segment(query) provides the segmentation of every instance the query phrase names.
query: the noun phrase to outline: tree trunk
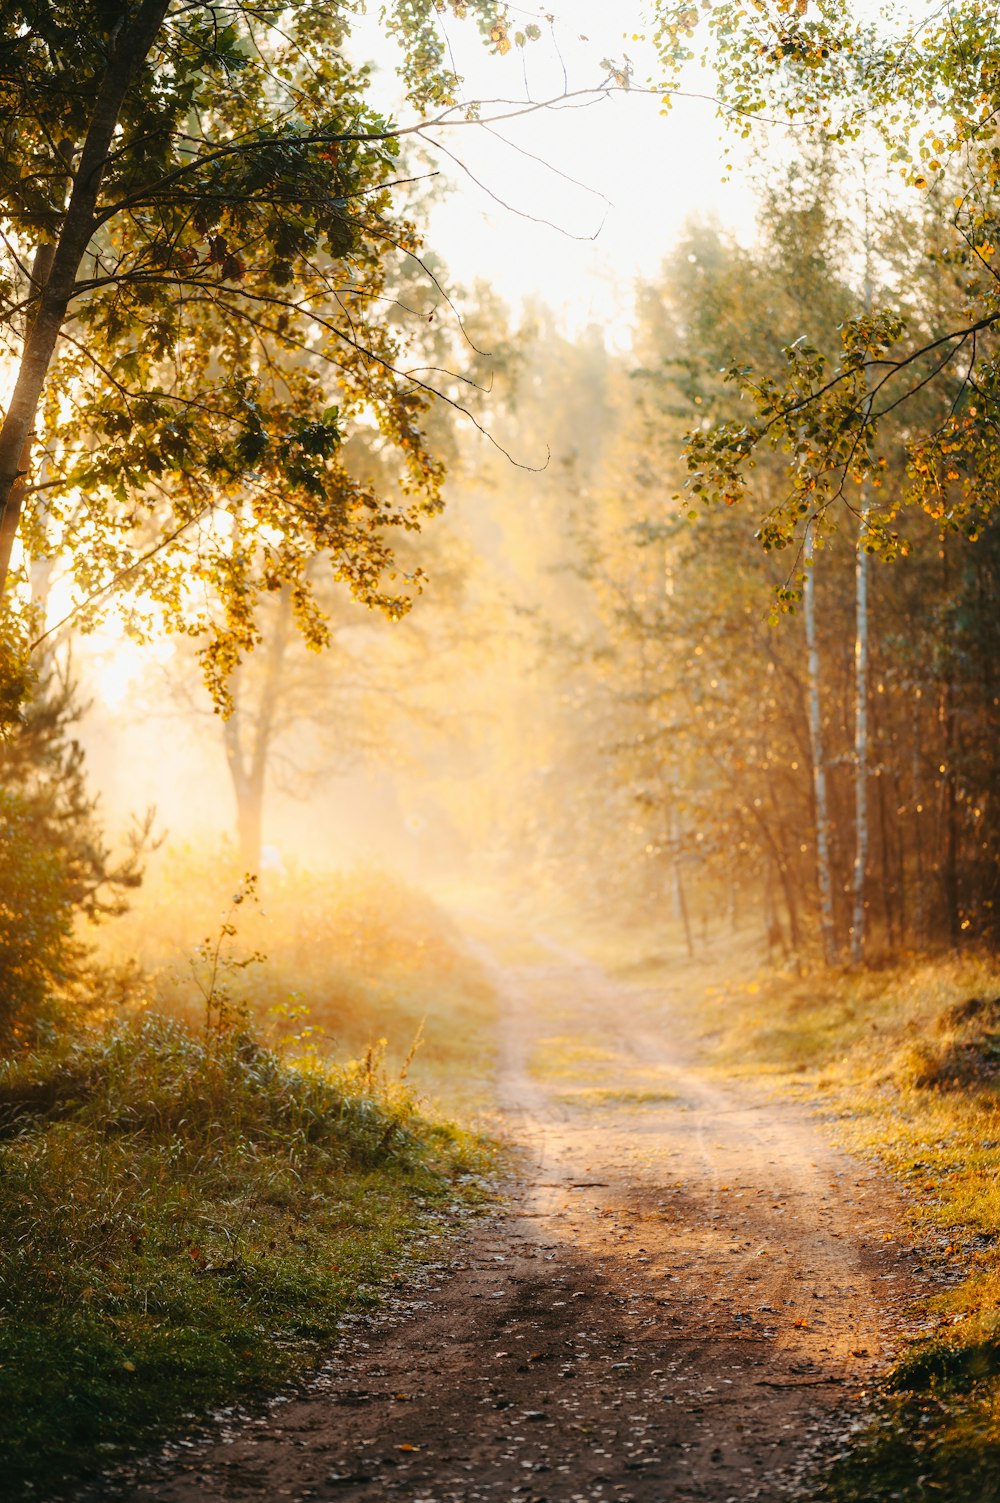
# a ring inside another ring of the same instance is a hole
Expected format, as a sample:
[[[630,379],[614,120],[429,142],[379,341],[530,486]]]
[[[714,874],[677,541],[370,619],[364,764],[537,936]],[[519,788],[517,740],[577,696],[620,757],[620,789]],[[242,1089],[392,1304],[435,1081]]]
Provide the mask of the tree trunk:
[[[141,0],[130,21],[122,30],[100,85],[56,246],[44,247],[47,276],[37,281],[37,302],[30,318],[15,385],[0,431],[0,598],[5,594],[14,542],[18,531],[26,487],[27,463],[40,399],[75,287],[79,267],[97,225],[96,212],[101,184],[124,100],[135,72],[146,57],[164,21],[170,0]]]
[[[886,794],[887,774],[883,767],[876,775],[876,784],[878,801],[879,836],[881,877],[880,881],[886,938],[890,952],[894,954],[898,943],[895,898],[895,878]]]
[[[248,708],[242,698],[239,669],[232,687],[233,709],[223,728],[224,746],[235,797],[237,833],[242,863],[247,873],[259,874],[262,846],[264,801],[267,771],[279,706],[285,657],[291,626],[291,595],[287,587],[281,590],[274,629],[267,643],[263,681],[255,710]]]
[[[898,929],[900,945],[906,945],[909,925],[906,836],[906,824],[901,818],[895,821],[897,839],[896,850],[897,861],[896,868]],[[904,796],[899,766],[893,771],[893,797],[895,810],[901,811],[904,807]]]
[[[815,811],[817,880],[820,899],[821,930],[825,962],[829,965],[834,964],[837,957],[833,910],[833,892],[829,848],[829,823],[826,766],[823,747],[820,694],[820,670],[816,625],[814,551],[812,526],[807,529],[805,543],[805,596],[804,600],[808,661],[808,697],[810,740],[812,758]]]
[[[911,769],[915,870],[915,910],[914,927],[918,945],[926,944],[928,933],[926,902],[926,884],[924,827],[923,780],[921,774],[921,748],[924,743],[921,710],[921,689],[916,692],[912,731],[912,754]]]
[[[787,959],[788,951],[774,896],[774,887],[773,868],[769,863],[764,892],[764,924],[768,964],[774,964],[775,952],[779,952],[781,959]]]
[[[949,939],[953,948],[957,948],[961,941],[961,918],[959,896],[958,857],[958,800],[957,796],[954,688],[950,655],[945,680],[941,687],[939,710],[939,719],[943,734],[944,758],[944,780],[942,804],[944,846],[942,868],[942,878]]]
[[[678,816],[672,805],[669,819],[670,841],[672,856],[672,884],[674,915],[676,920],[680,921],[683,927],[688,958],[693,958],[694,954],[693,938],[681,864],[679,857],[680,831]]]
[[[866,940],[866,873],[869,843],[868,804],[868,738],[869,588],[870,556],[867,550],[868,532],[868,514],[871,504],[869,491],[866,484],[862,494],[862,514],[856,561],[855,721],[855,851],[853,875],[853,916],[851,930],[851,962],[857,965],[864,961]]]

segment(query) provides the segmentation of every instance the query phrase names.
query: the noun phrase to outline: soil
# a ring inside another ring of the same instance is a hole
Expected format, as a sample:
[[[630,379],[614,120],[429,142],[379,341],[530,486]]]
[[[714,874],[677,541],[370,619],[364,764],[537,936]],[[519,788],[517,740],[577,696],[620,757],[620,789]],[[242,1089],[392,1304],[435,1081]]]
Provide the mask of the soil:
[[[765,1084],[718,1081],[693,1061],[664,1000],[621,985],[578,956],[550,944],[526,965],[492,966],[507,1009],[500,1095],[505,1133],[518,1147],[518,1169],[504,1211],[468,1232],[448,1264],[426,1265],[422,1280],[384,1313],[353,1319],[341,1344],[307,1387],[251,1415],[222,1415],[211,1437],[177,1442],[100,1489],[100,1497],[166,1503],[276,1499],[424,1503],[705,1500],[732,1503],[802,1496],[819,1459],[841,1444],[868,1386],[905,1328],[907,1306],[923,1291],[916,1255],[905,1243],[898,1193],[872,1167],[839,1151],[809,1105],[774,1096]]]

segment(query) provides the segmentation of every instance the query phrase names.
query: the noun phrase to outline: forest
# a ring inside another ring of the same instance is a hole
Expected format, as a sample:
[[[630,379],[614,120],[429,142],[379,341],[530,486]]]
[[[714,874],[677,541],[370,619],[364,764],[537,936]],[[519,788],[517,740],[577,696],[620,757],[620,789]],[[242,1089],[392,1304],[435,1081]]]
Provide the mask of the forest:
[[[468,0],[0,0],[0,1474],[11,1502],[344,1499],[364,1503],[1000,1502],[1000,135],[1000,8],[974,0],[847,5],[834,0],[566,0],[563,10]]]

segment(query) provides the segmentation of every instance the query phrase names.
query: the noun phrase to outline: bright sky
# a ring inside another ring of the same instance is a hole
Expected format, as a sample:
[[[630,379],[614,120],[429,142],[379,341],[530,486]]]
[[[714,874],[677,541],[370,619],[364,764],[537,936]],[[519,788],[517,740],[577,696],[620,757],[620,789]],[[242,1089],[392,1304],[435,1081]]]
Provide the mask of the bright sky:
[[[536,295],[561,312],[569,329],[594,321],[607,325],[612,344],[626,340],[634,278],[654,273],[688,217],[711,214],[746,235],[754,215],[752,195],[738,176],[723,186],[726,135],[710,99],[679,99],[664,117],[661,98],[638,92],[590,102],[575,102],[496,126],[496,134],[465,125],[433,136],[458,162],[438,157],[452,184],[433,211],[428,243],[442,254],[460,283],[483,277],[511,303]],[[634,37],[646,29],[640,0],[563,0],[552,32],[543,19],[547,8],[531,6],[513,10],[514,25],[538,19],[544,39],[501,59],[489,55],[472,26],[450,21],[447,30],[470,99],[544,100],[575,89],[602,81],[601,58],[631,58],[639,84],[657,72],[654,50]],[[392,69],[392,52],[370,15],[360,44],[381,68]],[[710,91],[711,82],[693,72],[687,83],[693,93]],[[381,101],[385,74],[374,87]]]

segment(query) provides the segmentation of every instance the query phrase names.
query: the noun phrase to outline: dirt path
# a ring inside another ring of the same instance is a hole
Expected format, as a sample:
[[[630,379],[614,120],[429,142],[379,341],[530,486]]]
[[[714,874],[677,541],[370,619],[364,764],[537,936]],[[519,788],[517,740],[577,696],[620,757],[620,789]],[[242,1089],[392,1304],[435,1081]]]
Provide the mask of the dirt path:
[[[904,1305],[918,1291],[910,1254],[888,1238],[899,1225],[894,1193],[866,1167],[831,1148],[805,1110],[755,1090],[717,1087],[680,1061],[667,1018],[579,958],[550,945],[535,964],[495,970],[508,1010],[501,1100],[508,1133],[524,1146],[523,1175],[507,1215],[469,1236],[453,1264],[429,1268],[424,1285],[391,1313],[359,1321],[308,1391],[231,1425],[212,1441],[170,1447],[108,1495],[160,1503],[277,1498],[432,1503],[702,1499],[717,1503],[775,1500],[795,1492],[820,1447],[834,1442],[845,1421],[835,1413],[868,1380],[899,1328]]]

